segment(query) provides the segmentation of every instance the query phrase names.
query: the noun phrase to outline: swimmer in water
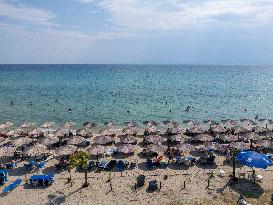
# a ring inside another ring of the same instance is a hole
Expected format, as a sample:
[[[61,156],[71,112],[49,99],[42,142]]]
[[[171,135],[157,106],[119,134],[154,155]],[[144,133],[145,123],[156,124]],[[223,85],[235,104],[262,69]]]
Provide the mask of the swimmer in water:
[[[188,112],[189,112],[191,107],[189,106],[188,106],[185,111]]]
[[[69,108],[69,112],[73,111],[71,110],[73,109]]]

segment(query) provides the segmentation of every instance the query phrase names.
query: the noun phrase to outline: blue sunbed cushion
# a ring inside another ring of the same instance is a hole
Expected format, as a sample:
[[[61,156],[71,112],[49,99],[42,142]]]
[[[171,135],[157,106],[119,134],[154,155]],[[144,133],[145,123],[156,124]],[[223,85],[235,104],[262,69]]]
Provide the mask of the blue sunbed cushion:
[[[54,180],[54,175],[34,175],[30,177],[30,180],[46,180],[51,181],[49,180]]]
[[[19,185],[21,184],[22,180],[23,179],[18,178],[20,179],[17,179],[6,187],[3,191],[3,193],[7,193],[11,191]]]

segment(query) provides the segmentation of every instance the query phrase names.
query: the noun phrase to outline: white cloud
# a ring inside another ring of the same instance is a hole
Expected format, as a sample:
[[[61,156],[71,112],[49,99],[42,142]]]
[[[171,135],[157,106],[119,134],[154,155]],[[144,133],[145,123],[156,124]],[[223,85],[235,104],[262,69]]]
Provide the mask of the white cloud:
[[[31,24],[45,26],[52,26],[55,24],[51,21],[55,18],[54,17],[53,13],[47,10],[35,8],[29,6],[21,5],[14,5],[3,0],[0,0],[0,16],[4,16],[10,20],[14,20],[19,21],[22,23],[26,23]]]
[[[110,16],[110,20],[115,27],[133,30],[173,30],[196,27],[201,27],[218,24],[216,25],[230,24],[251,26],[264,25],[273,22],[273,0],[205,0],[201,1],[175,0],[150,0],[146,1],[140,0],[103,0],[99,1],[91,0],[77,0],[82,2],[95,4],[108,12]]]

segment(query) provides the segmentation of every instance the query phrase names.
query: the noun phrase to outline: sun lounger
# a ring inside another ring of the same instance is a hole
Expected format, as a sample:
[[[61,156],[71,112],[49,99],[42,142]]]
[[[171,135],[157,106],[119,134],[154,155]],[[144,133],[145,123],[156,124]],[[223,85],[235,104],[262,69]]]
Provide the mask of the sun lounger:
[[[36,168],[39,169],[46,167],[45,166],[45,162],[41,162],[37,164],[36,163]]]
[[[29,180],[30,184],[34,186],[43,185],[41,186],[46,186],[51,185],[54,181],[54,175],[34,175],[30,177]]]
[[[121,160],[120,159],[116,165],[117,169],[121,172],[125,170],[125,165],[124,161]]]
[[[95,162],[93,161],[89,161],[88,165],[88,169],[91,170],[95,169]]]
[[[98,163],[98,168],[103,169],[105,169],[107,167],[108,161],[104,160],[100,161]]]
[[[4,185],[8,180],[8,171],[6,170],[0,170],[0,185]]]
[[[136,186],[139,187],[143,187],[145,183],[145,176],[144,175],[140,175],[137,177],[137,181]]]
[[[36,165],[36,161],[32,161],[27,164],[23,164],[25,165],[23,166],[29,169],[35,168],[33,167]]]
[[[153,181],[150,181],[148,186],[148,190],[152,192],[157,190],[158,189],[158,185],[156,180],[151,180]]]
[[[14,189],[22,183],[22,179],[18,178],[20,179],[17,179],[6,187],[3,191],[3,193],[8,193]]]
[[[117,163],[117,161],[116,160],[112,160],[106,165],[106,169],[109,171],[113,170]]]
[[[17,166],[17,162],[9,162],[11,163],[6,163],[5,165],[7,170],[8,169],[10,170],[16,167]]]

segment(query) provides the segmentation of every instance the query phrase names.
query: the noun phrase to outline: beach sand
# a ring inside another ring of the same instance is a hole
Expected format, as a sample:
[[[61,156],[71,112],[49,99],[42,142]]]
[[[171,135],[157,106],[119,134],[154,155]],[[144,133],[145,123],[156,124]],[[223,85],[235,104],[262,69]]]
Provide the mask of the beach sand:
[[[50,187],[44,188],[34,188],[27,185],[21,185],[5,196],[0,196],[0,204],[10,205],[15,204],[19,205],[38,204],[116,204],[121,205],[129,204],[133,205],[146,204],[160,205],[211,204],[236,204],[240,192],[244,195],[249,203],[258,205],[265,204],[270,204],[271,196],[273,189],[273,166],[265,170],[256,169],[256,173],[260,174],[264,177],[262,183],[253,184],[247,180],[242,179],[233,186],[229,186],[228,183],[232,169],[231,165],[223,165],[224,157],[217,156],[217,166],[214,170],[216,174],[210,181],[210,187],[207,187],[211,169],[210,167],[205,167],[193,166],[188,169],[171,166],[166,169],[156,169],[151,171],[147,171],[144,166],[145,159],[142,159],[135,155],[128,158],[131,160],[138,160],[139,165],[136,169],[123,172],[121,177],[121,172],[111,172],[112,183],[113,191],[110,191],[110,184],[106,182],[109,178],[109,172],[104,171],[98,172],[88,172],[88,179],[90,186],[86,188],[81,188],[84,181],[84,173],[76,172],[73,169],[72,180],[72,185],[67,183],[69,172],[65,171],[58,173],[53,165],[58,162],[54,159],[48,162],[44,169],[34,173],[55,173],[55,182]],[[148,181],[155,179],[162,184],[161,190],[151,193],[147,192]],[[134,189],[134,185],[136,181],[136,176],[143,173],[146,177],[146,182],[144,187],[136,191]],[[20,166],[14,170],[10,172],[9,183],[18,177],[24,178],[24,169]],[[247,167],[236,168],[236,172],[240,172],[244,171],[251,175],[251,169]],[[219,168],[226,172],[224,177],[217,176]],[[33,173],[26,173],[27,178],[33,174]],[[185,180],[186,188],[182,187]],[[1,192],[5,186],[1,186],[0,189]],[[163,179],[166,174],[168,179]]]

